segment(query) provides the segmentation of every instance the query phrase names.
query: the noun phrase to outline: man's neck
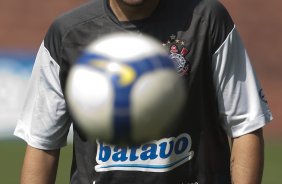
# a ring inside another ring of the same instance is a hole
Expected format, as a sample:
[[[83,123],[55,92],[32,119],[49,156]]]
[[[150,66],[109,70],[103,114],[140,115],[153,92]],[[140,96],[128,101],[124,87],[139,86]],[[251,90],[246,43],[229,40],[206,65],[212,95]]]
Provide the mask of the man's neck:
[[[109,0],[109,4],[113,12],[116,16],[119,21],[128,21],[139,20],[150,17],[150,16],[154,11],[158,5],[160,0],[145,0],[142,4],[136,5],[130,5],[125,3],[121,0]]]

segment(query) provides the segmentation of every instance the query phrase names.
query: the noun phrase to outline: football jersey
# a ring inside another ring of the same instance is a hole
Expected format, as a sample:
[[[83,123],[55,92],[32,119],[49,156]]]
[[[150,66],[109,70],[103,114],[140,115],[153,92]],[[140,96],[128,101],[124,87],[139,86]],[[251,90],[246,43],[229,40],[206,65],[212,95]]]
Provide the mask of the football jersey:
[[[67,109],[67,103],[64,98],[66,80],[70,68],[87,45],[94,40],[104,35],[115,32],[133,32],[153,36],[166,48],[171,60],[175,63],[178,74],[184,79],[187,90],[187,100],[184,108],[177,120],[177,126],[173,132],[169,132],[161,139],[134,146],[125,146],[111,145],[99,140],[94,142],[87,139],[74,123],[74,150],[70,181],[71,184],[144,184],[148,183],[169,184],[226,184],[231,183],[230,174],[230,150],[228,137],[238,137],[263,127],[272,117],[260,85],[250,63],[248,56],[234,24],[226,9],[218,1],[200,0],[161,0],[158,6],[149,18],[133,21],[120,22],[110,9],[107,1],[94,0],[57,18],[50,27],[39,49],[31,78],[27,96],[22,113],[14,134],[25,140],[29,145],[42,149],[58,149],[66,144],[66,139],[72,119]]]

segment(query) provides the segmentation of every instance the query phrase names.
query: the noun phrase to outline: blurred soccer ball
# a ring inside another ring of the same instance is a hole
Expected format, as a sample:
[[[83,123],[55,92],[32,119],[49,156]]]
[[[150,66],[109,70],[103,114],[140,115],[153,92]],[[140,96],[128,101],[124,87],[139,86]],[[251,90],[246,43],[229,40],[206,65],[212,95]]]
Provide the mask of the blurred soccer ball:
[[[175,120],[182,108],[185,100],[185,88],[183,82],[179,77],[176,71],[173,63],[169,58],[165,50],[159,42],[147,36],[142,36],[131,33],[115,33],[103,37],[90,44],[71,69],[68,77],[66,89],[66,96],[70,111],[79,128],[91,139],[98,139],[110,143],[140,143],[161,138],[170,129],[175,125]]]

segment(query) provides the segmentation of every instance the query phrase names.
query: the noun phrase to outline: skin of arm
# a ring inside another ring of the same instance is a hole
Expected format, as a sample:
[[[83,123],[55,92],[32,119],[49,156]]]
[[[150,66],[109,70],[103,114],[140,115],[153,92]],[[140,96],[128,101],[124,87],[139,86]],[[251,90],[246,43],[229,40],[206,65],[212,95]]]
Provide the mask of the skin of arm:
[[[58,164],[59,161],[60,149],[56,150],[43,150],[31,147],[32,146],[27,145],[22,169],[21,174],[21,184],[53,184],[55,183]]]
[[[261,184],[263,172],[264,160],[264,147],[263,130],[259,129],[255,131],[237,138],[232,138],[231,167],[232,184]]]

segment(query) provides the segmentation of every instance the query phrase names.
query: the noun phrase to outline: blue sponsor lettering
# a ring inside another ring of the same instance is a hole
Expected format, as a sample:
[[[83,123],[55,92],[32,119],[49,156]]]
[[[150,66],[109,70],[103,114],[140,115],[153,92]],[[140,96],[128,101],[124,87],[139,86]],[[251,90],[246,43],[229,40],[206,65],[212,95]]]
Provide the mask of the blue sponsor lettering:
[[[175,148],[175,152],[176,154],[180,154],[184,152],[188,146],[188,139],[184,137],[181,138],[176,141]]]
[[[142,152],[140,156],[141,160],[148,160],[148,159],[152,160],[157,158],[158,157],[157,152],[157,145],[155,144],[147,144],[143,146],[142,149],[145,152]]]
[[[174,144],[174,142],[173,141],[169,141],[169,150],[167,154],[166,151],[168,143],[166,142],[160,143],[160,157],[164,159],[168,158],[171,154],[173,150]]]
[[[186,133],[183,133],[176,137],[165,138],[160,140],[155,141],[139,146],[125,147],[110,145],[97,141],[98,146],[96,160],[98,164],[95,167],[96,171],[100,172],[104,171],[113,170],[134,170],[147,171],[164,172],[172,169],[187,162],[193,158],[195,152],[190,151],[192,143],[190,135]]]
[[[99,158],[99,160],[103,161],[101,162],[106,162],[108,159],[109,161],[109,159],[111,155],[111,150],[110,146],[105,145],[104,147],[104,145],[101,141],[100,143]]]
[[[136,147],[138,146],[133,146],[129,149],[131,149],[130,154],[129,160],[132,161],[134,161],[138,159],[140,157],[136,156],[136,152],[139,147],[140,146]]]
[[[114,152],[112,157],[113,161],[121,161],[123,162],[127,160],[129,158],[126,156],[127,152],[127,148],[123,147],[115,147],[114,150]]]

